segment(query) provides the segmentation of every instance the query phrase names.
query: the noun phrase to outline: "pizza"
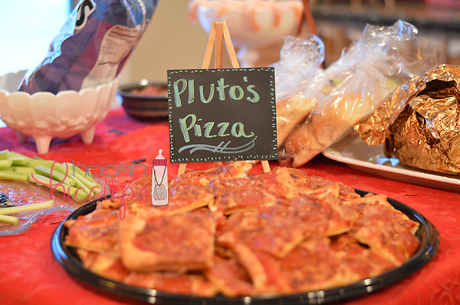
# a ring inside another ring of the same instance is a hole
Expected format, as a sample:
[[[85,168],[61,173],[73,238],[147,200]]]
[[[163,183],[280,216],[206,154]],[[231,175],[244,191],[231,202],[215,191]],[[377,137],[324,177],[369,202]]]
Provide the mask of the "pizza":
[[[169,204],[161,207],[154,206],[144,192],[151,192],[151,176],[140,178],[120,193],[98,203],[94,212],[65,222],[68,231],[64,244],[74,248],[84,267],[100,276],[129,285],[172,293],[207,297],[219,294],[229,297],[275,295],[308,292],[344,286],[378,275],[401,265],[413,256],[419,248],[420,242],[415,235],[420,224],[394,208],[384,195],[368,194],[362,197],[349,186],[315,176],[310,176],[298,169],[279,167],[270,172],[250,175],[252,164],[242,161],[237,161],[200,171],[189,171],[169,182]]]
[[[119,244],[122,262],[129,270],[138,271],[172,271],[183,272],[193,270],[202,270],[212,266],[215,224],[214,216],[207,210],[198,209],[187,213],[180,213],[163,215],[143,213],[139,214],[129,214],[124,220],[119,222],[118,231]]]

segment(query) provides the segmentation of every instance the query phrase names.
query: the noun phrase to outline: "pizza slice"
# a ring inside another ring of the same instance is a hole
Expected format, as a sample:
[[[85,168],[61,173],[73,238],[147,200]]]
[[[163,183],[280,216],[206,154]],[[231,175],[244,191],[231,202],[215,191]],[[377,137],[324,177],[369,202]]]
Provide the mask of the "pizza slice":
[[[360,215],[354,223],[353,233],[355,238],[360,242],[368,246],[376,253],[380,256],[391,261],[397,266],[401,265],[415,253],[419,247],[420,242],[414,234],[420,224],[411,220],[404,214],[397,210],[386,200],[386,196],[382,195],[370,195],[354,201],[346,203],[352,205],[359,211]]]
[[[227,229],[216,239],[218,243],[233,249],[239,255],[236,246],[239,244],[243,244],[251,249],[262,251],[279,258],[284,257],[306,237],[314,233],[326,232],[327,226],[327,219],[317,210],[308,211],[278,204],[271,206],[264,206],[258,212],[238,213],[232,214],[228,220]]]
[[[257,186],[256,182],[249,178],[235,178],[231,179],[224,179],[212,180],[209,185],[214,189],[215,199],[210,206],[211,210],[216,213],[220,213],[224,215],[229,215],[238,212],[253,211],[264,205],[274,204],[276,201],[276,197]]]
[[[330,247],[330,240],[326,237],[320,234],[314,234],[303,241],[283,258],[276,258],[263,251],[250,249],[249,247],[241,244],[237,245],[238,259],[248,272],[257,294],[275,293],[280,294],[287,294],[325,289],[342,285],[342,278],[339,266],[340,263],[335,254]]]
[[[351,234],[343,234],[332,239],[331,246],[332,249],[336,254],[340,262],[340,268],[343,270],[344,282],[349,283],[356,282],[371,277],[377,276],[388,270],[397,267],[394,263],[380,256],[371,249],[362,244]]]
[[[208,209],[201,209],[185,213],[168,215],[146,214],[138,215],[129,213],[126,218],[119,222],[119,240],[122,262],[128,270],[146,272],[164,270],[184,271],[189,270],[204,270],[212,265],[214,246],[215,221]]]
[[[389,212],[379,207],[375,207],[370,211],[366,211],[365,221],[365,225],[358,229],[354,235],[360,242],[367,245],[379,255],[393,262],[397,266],[401,265],[415,253],[419,246],[420,242],[410,231],[393,221],[388,222],[372,216],[376,214],[382,215]]]
[[[400,225],[410,230],[412,234],[416,233],[420,226],[420,223],[412,220],[405,214],[398,210],[393,207],[388,201],[386,196],[382,194],[377,194],[367,193],[364,197],[357,199],[352,200],[345,203],[352,204],[357,204],[360,206],[367,205],[365,206],[381,205],[386,207],[391,210],[395,221]]]
[[[119,216],[117,210],[97,209],[87,215],[81,216],[74,220],[69,220],[65,222],[65,226],[68,227],[68,233],[65,238],[65,244],[68,246],[80,248],[96,252],[104,252],[115,246],[118,241],[118,225],[117,225]]]
[[[285,257],[278,260],[280,270],[288,280],[294,292],[301,292],[327,289],[340,286],[344,284],[343,276],[340,267],[340,262],[330,246],[330,239],[323,235],[319,234],[314,234],[306,239]]]
[[[322,177],[316,176],[310,176],[301,170],[293,168],[289,168],[288,170],[299,188],[300,188],[304,194],[319,193],[326,191],[330,192],[338,188],[337,193],[337,197],[342,200],[348,200],[362,197],[354,191],[354,189],[344,184],[338,182],[334,182]]]
[[[248,162],[244,161],[232,161],[224,164],[220,166],[216,166],[212,168],[205,170],[194,170],[188,171],[178,177],[170,182],[170,186],[180,183],[185,180],[193,180],[202,185],[206,185],[212,180],[216,179],[243,178],[247,177],[252,168],[252,164]]]
[[[99,208],[106,209],[118,209],[122,206],[130,205],[135,202],[139,203],[143,203],[147,205],[151,205],[151,188],[152,176],[148,175],[135,180],[124,188],[116,193],[108,199],[106,199],[97,203]]]
[[[134,202],[126,206],[120,206],[121,209],[126,208],[127,214],[143,214],[145,213],[161,215],[167,215],[179,213],[183,213],[204,207],[210,206],[214,201],[214,194],[213,190],[206,186],[200,184],[193,180],[184,180],[179,183],[173,185],[169,187],[169,191],[168,204],[163,206],[153,206],[150,199],[146,202]]]
[[[151,175],[138,179],[121,191],[116,193],[110,198],[98,203],[98,207],[105,209],[120,209],[123,214],[125,214],[124,210],[134,213],[151,213],[155,212],[159,214],[167,214],[182,213],[206,206],[211,205],[214,200],[214,195],[213,190],[206,186],[201,184],[197,179],[184,179],[177,182],[169,187],[169,191],[168,204],[164,206],[153,206],[151,196]]]
[[[238,212],[252,211],[257,210],[261,207],[275,204],[279,198],[292,198],[299,195],[297,187],[293,179],[289,173],[285,168],[276,168],[273,172],[258,174],[243,178],[219,179],[214,179],[209,182],[209,186],[214,189],[215,195],[215,200],[210,208],[214,211],[218,211],[226,215]]]
[[[254,295],[255,292],[249,276],[247,272],[239,262],[235,258],[227,259],[223,259],[217,256],[214,259],[214,263],[212,267],[204,271],[205,276],[213,283],[222,294],[229,297],[242,296],[249,296]]]
[[[91,251],[81,248],[77,248],[77,253],[81,260],[84,267],[94,273],[111,280],[122,282],[122,281],[132,272],[125,268],[121,261],[120,256],[115,256],[111,253],[116,252],[114,251],[105,252],[101,253]]]
[[[278,260],[272,256],[262,251],[250,249],[246,246],[242,244],[237,245],[238,259],[248,272],[254,287],[256,295],[263,294],[288,294],[294,292],[293,288],[286,273],[282,271],[281,267]]]
[[[279,203],[293,208],[303,212],[305,214],[310,215],[308,220],[311,226],[310,231],[314,233],[321,232],[328,236],[332,236],[344,233],[349,231],[358,215],[357,211],[348,206],[342,204],[342,201],[333,195],[328,194],[323,197],[319,197],[314,195],[309,195],[301,194],[300,196],[287,200],[280,200]],[[315,225],[319,227],[315,231],[314,227]]]

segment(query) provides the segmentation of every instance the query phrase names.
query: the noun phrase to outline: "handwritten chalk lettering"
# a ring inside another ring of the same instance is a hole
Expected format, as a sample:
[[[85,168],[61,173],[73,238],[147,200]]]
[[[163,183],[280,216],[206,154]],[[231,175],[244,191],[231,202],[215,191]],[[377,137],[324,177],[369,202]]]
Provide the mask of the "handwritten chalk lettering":
[[[230,129],[230,133],[226,133],[227,130],[230,124],[229,122],[222,122],[217,124],[217,125],[213,122],[206,122],[202,127],[199,123],[203,119],[197,119],[196,115],[190,114],[182,118],[179,119],[179,125],[183,136],[186,143],[190,142],[190,136],[189,132],[193,129],[195,137],[203,137],[207,138],[220,137],[225,137],[232,136],[238,138],[242,137],[249,138],[256,136],[253,131],[246,135],[243,122],[237,122],[233,123]],[[217,130],[218,128],[217,134],[213,134],[213,129],[215,125]]]
[[[255,147],[255,144],[257,137],[256,135],[252,140],[245,144],[235,147],[230,147],[231,141],[226,142],[222,141],[217,146],[212,145],[202,144],[192,144],[181,147],[178,151],[180,153],[186,150],[189,150],[189,153],[192,154],[197,151],[206,151],[214,153],[231,154],[244,153],[242,152],[248,151]]]
[[[181,101],[180,96],[187,88],[187,80],[183,79],[180,79],[175,82],[174,81],[173,87],[175,103],[176,107],[180,108],[182,104]],[[190,104],[194,102],[193,97],[194,99],[194,81],[193,79],[188,81],[189,85],[188,104]],[[178,87],[181,86],[180,88]]]
[[[236,85],[231,86],[225,84],[225,79],[222,77],[216,81],[217,85],[213,83],[209,84],[209,91],[205,93],[205,88],[203,84],[198,87],[199,99],[202,103],[207,104],[213,100],[216,90],[220,101],[227,101],[227,93],[231,100],[239,101],[246,97],[246,100],[252,103],[258,103],[260,100],[260,95],[255,89],[255,85],[250,85],[246,86],[246,93],[243,87]],[[186,99],[188,104],[192,104],[195,100],[195,79],[179,79],[173,82],[173,94],[176,108],[180,108],[182,105],[182,96],[187,94]],[[243,77],[243,82],[247,83],[248,81],[247,76]]]

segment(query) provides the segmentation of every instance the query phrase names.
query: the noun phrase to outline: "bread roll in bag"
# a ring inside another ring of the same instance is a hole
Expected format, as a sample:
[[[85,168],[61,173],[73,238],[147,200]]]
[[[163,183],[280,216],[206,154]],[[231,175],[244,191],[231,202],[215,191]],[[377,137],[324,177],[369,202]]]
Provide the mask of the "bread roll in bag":
[[[367,73],[370,71],[358,70],[351,78],[341,83],[338,87],[334,88],[330,94],[316,106],[307,121],[296,129],[287,139],[285,145],[285,150],[288,154],[292,154],[292,166],[298,167],[304,164],[320,153],[331,144],[342,138],[354,124],[363,120],[369,116],[373,111],[375,106],[381,100],[392,90],[391,85],[384,79],[376,79]]]
[[[415,27],[403,21],[399,21],[390,27],[380,27],[367,25],[360,40],[356,43],[336,62],[326,69],[326,73],[331,80],[338,79],[344,79],[339,85],[335,87],[325,99],[321,100],[304,123],[291,133],[285,142],[284,149],[281,155],[282,163],[291,163],[295,167],[303,165],[332,144],[336,143],[351,131],[352,126],[367,119],[389,93],[400,84],[421,72],[429,70],[437,62],[436,49],[428,40],[415,36],[418,32]]]
[[[280,61],[274,64],[275,72],[277,127],[277,131],[278,147],[282,145],[287,137],[294,127],[305,119],[316,105],[318,101],[328,94],[330,87],[327,79],[321,66],[324,60],[325,54],[323,42],[317,37],[308,33],[305,39],[291,36],[285,37],[285,41],[280,53]]]

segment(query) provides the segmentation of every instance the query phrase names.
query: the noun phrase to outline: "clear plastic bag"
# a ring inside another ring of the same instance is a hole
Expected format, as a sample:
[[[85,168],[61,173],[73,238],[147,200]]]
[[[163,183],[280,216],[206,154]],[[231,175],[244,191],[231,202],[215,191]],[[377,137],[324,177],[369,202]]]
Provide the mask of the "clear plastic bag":
[[[18,90],[31,94],[42,91],[49,92],[56,94],[61,91],[68,90],[78,90],[88,88],[93,88],[111,81],[120,73],[130,55],[142,36],[156,9],[159,0],[81,0],[51,43],[44,57],[40,59],[39,64],[27,72]]]
[[[291,133],[285,142],[284,151],[280,154],[280,158],[283,163],[291,163],[295,167],[303,165],[332,144],[337,142],[350,132],[353,125],[366,120],[381,103],[386,96],[399,85],[415,76],[427,71],[437,63],[436,47],[429,41],[417,35],[418,31],[414,26],[403,21],[398,21],[390,27],[382,27],[367,25],[360,40],[352,44],[339,60],[325,70],[327,77],[338,84],[327,97],[320,101],[304,123]]]
[[[312,35],[304,39],[297,37],[289,36],[284,38],[285,41],[280,53],[280,61],[274,64],[277,107],[277,130],[278,146],[281,146],[291,131],[309,115],[319,100],[323,98],[330,90],[326,76],[321,66],[324,60],[325,55],[323,42],[317,37]]]

